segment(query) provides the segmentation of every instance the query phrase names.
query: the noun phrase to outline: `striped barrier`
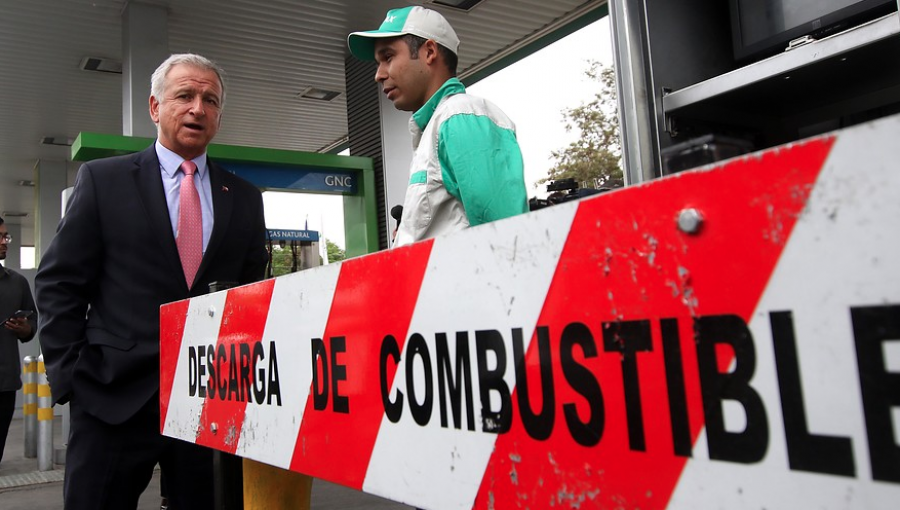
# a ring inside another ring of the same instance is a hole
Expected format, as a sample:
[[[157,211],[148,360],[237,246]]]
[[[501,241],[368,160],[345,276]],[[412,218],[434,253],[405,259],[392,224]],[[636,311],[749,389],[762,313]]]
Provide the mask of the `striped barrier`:
[[[900,498],[900,217],[900,116],[731,161],[470,229],[456,234],[161,307],[161,431],[167,435],[427,509],[582,508],[662,509],[739,508],[895,509]]]
[[[51,392],[42,355],[37,357],[37,399],[38,403],[37,410],[37,454],[39,471],[49,471],[53,469],[53,456],[54,452],[53,443],[53,413]]]
[[[23,360],[23,404],[24,426],[24,458],[37,458],[37,360],[31,356],[25,356]]]

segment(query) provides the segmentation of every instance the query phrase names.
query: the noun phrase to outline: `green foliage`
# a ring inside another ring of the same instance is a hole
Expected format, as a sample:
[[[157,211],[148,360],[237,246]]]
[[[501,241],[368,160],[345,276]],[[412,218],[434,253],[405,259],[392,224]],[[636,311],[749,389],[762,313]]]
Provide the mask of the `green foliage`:
[[[345,251],[336,244],[329,239],[325,239],[326,245],[326,249],[329,263],[345,260],[346,256]]]
[[[573,178],[585,187],[619,187],[623,185],[623,173],[621,165],[621,148],[619,134],[618,107],[615,80],[615,69],[611,66],[604,66],[598,61],[589,61],[589,68],[585,72],[586,76],[598,82],[600,89],[591,101],[563,111],[567,131],[578,130],[581,134],[580,138],[562,149],[550,152],[556,164],[548,172],[548,176],[535,184],[540,185],[550,181],[568,178]]]
[[[273,246],[272,265],[272,276],[276,277],[291,273],[293,268],[292,255],[290,245],[287,245],[283,248],[276,244]]]
[[[300,267],[293,267],[293,258],[290,244],[287,242],[284,248],[277,244],[273,245],[272,263],[272,276],[275,277],[296,272]],[[346,257],[345,251],[336,244],[330,240],[324,239],[328,256],[329,263],[344,260]],[[298,259],[297,263],[299,266],[300,260],[300,246],[296,246]],[[321,255],[318,255],[320,266],[323,261]]]

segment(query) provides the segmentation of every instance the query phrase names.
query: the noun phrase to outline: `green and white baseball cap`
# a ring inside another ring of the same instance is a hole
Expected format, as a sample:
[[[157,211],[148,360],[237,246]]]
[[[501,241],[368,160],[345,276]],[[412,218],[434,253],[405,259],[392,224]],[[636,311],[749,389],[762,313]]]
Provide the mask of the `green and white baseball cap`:
[[[403,8],[390,10],[378,30],[351,33],[348,37],[348,45],[351,52],[355,57],[364,60],[374,60],[374,47],[376,39],[402,36],[410,34],[433,40],[458,55],[459,38],[447,21],[439,12],[418,6],[412,6]]]

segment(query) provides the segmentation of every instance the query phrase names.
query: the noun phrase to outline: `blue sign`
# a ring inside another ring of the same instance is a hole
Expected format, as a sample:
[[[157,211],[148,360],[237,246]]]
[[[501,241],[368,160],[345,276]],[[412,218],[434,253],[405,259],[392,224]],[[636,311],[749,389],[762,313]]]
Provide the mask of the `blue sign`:
[[[283,230],[267,229],[268,239],[274,241],[294,241],[315,242],[319,241],[319,231],[301,230]]]
[[[340,194],[358,194],[358,177],[356,172],[336,170],[323,170],[284,166],[270,166],[259,164],[247,164],[227,162],[222,162],[222,166],[232,173],[263,189],[278,189]]]

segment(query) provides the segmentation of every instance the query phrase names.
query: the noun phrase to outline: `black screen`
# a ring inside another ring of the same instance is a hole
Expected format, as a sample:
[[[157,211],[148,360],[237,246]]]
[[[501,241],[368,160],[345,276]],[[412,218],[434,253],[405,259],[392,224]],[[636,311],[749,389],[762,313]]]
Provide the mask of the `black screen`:
[[[740,21],[744,44],[749,45],[760,42],[776,34],[800,27],[841,9],[856,4],[860,0],[739,0],[741,17]]]
[[[730,0],[735,57],[739,60],[753,56],[759,57],[783,51],[789,41],[807,35],[819,38],[833,34],[897,9],[897,0]]]

